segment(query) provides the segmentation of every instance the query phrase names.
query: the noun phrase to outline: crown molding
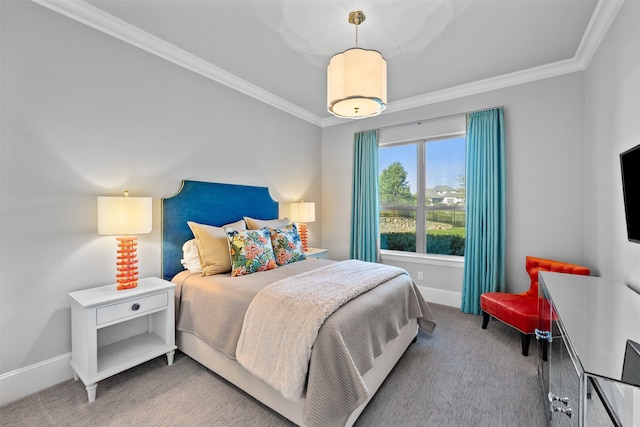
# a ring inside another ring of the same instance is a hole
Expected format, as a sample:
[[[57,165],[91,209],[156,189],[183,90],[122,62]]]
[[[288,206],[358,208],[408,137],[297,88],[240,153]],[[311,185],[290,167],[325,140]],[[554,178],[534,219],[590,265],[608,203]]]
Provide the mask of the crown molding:
[[[351,119],[342,119],[333,116],[322,118],[282,98],[232,74],[198,57],[93,6],[82,0],[31,0],[36,3],[95,29],[233,89],[317,126],[326,127],[341,124]],[[585,70],[618,12],[624,0],[598,0],[590,21],[573,58],[533,68],[486,79],[413,97],[391,102],[382,114],[386,114],[446,101],[574,72]]]
[[[517,85],[566,74],[582,70],[573,58],[521,71],[506,74],[474,82],[395,101],[389,103],[387,107],[381,114],[387,114],[451,100]],[[347,119],[342,119],[335,117],[329,117],[322,120],[322,128],[344,123]]]
[[[580,65],[582,69],[586,69],[609,29],[624,1],[625,0],[598,0],[596,7],[593,13],[584,35],[574,57],[575,61]]]
[[[582,70],[579,66],[573,59],[569,59],[524,70],[501,75],[470,83],[401,100],[391,103],[388,109],[391,112],[400,111],[421,106],[450,100],[495,90],[528,83],[539,80],[571,73]]]
[[[127,43],[226,86],[313,124],[320,126],[321,122],[320,117],[298,106],[220,68],[196,56],[114,16],[82,0],[32,0],[33,2]]]

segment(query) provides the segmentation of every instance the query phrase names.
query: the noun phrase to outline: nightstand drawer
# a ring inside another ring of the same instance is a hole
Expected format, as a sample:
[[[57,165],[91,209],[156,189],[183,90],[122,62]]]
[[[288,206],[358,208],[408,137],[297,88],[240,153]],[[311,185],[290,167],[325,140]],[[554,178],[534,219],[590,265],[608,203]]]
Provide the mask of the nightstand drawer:
[[[308,249],[305,253],[305,254],[307,258],[328,259],[328,254],[329,250],[327,249],[315,248],[308,248]]]
[[[124,318],[134,314],[138,314],[166,306],[168,303],[167,292],[160,293],[136,299],[129,300],[124,302],[99,308],[96,311],[96,324],[98,325]]]

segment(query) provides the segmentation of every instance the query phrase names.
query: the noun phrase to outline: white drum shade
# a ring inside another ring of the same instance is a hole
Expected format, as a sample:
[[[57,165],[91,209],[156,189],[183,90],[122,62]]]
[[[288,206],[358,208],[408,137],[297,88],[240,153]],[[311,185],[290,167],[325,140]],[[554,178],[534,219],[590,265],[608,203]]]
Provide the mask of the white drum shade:
[[[302,223],[306,223],[315,222],[315,202],[296,202],[290,204],[290,218],[292,222]]]
[[[353,118],[360,118],[377,115],[387,107],[387,62],[378,51],[357,48],[353,48],[339,54],[334,55],[330,60],[327,71],[328,110],[338,117]]]
[[[98,234],[103,235],[114,235],[143,234],[151,232],[152,228],[152,197],[97,197],[98,224]]]

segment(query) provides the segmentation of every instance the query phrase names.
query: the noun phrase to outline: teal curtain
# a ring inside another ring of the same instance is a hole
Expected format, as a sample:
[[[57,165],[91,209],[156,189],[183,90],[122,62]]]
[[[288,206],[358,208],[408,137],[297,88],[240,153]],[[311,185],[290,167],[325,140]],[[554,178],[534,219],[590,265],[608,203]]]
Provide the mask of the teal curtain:
[[[505,185],[506,181],[505,158],[504,112],[502,108],[467,114],[466,182],[467,205],[465,259],[461,310],[466,313],[480,314],[480,295],[485,292],[504,291],[505,265]]]
[[[350,240],[350,258],[372,262],[378,262],[379,215],[378,198],[378,130],[373,130],[354,134],[354,153],[352,199],[351,233]]]

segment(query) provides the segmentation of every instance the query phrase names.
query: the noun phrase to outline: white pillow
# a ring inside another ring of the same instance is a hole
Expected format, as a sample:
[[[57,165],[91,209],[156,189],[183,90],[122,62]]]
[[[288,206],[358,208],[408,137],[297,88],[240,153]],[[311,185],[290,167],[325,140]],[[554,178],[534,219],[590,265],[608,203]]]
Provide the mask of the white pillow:
[[[185,242],[182,248],[183,252],[183,257],[181,260],[183,267],[191,272],[196,273],[202,273],[202,269],[200,259],[197,243],[195,238]]]
[[[265,220],[255,219],[248,217],[244,217],[246,224],[246,228],[249,230],[257,230],[261,229],[265,227],[274,228],[283,227],[290,224],[290,220],[288,218]]]

